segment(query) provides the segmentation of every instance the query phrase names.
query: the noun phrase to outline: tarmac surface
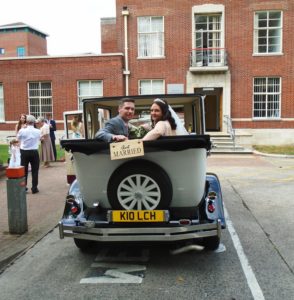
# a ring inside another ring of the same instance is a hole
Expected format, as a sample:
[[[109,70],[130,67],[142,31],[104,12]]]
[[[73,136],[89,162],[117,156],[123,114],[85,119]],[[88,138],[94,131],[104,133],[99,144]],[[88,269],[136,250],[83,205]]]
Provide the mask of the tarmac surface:
[[[68,186],[66,180],[66,168],[64,162],[53,162],[49,168],[40,167],[39,174],[39,193],[35,194],[31,194],[31,175],[29,172],[28,181],[28,192],[26,193],[27,209],[28,231],[22,235],[21,234],[9,234],[7,200],[7,191],[6,187],[7,181],[5,174],[0,177],[0,273],[8,265],[13,262],[16,258],[24,253],[47,234],[55,228],[62,216],[66,194],[68,190]]]

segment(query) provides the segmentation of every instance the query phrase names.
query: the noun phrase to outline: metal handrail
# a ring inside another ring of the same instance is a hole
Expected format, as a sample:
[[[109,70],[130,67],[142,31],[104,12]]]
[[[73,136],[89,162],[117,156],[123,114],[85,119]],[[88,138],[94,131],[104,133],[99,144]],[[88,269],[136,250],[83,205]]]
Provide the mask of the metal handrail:
[[[235,129],[234,129],[232,124],[232,120],[228,115],[224,115],[224,120],[227,125],[227,132],[230,136],[233,142],[233,146],[235,149]]]

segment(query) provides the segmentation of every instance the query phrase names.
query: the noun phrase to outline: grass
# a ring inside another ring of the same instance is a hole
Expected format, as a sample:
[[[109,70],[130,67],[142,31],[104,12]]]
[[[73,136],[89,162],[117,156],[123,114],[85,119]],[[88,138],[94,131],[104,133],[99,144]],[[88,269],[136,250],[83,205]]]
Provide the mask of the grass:
[[[294,155],[294,145],[284,145],[280,146],[266,145],[253,145],[253,148],[258,151],[263,153],[274,154],[293,155]]]
[[[8,145],[2,144],[0,146],[0,165],[6,165],[9,156],[8,151]],[[61,160],[64,159],[64,149],[60,149],[59,145],[56,145],[57,155],[57,160]]]

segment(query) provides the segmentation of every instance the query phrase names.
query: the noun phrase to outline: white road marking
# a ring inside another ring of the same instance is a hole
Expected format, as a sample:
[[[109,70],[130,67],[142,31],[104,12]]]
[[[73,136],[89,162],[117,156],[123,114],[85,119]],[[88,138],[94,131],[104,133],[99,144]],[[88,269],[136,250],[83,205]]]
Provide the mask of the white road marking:
[[[215,250],[213,251],[216,253],[221,253],[226,251],[226,246],[224,244],[220,243],[218,248]]]
[[[239,238],[236,231],[235,230],[232,222],[225,207],[224,206],[224,210],[226,221],[227,227],[232,239],[235,248],[241,264],[244,273],[249,287],[253,296],[254,300],[264,300],[265,298],[253,271],[245,254]]]
[[[93,263],[90,268],[110,268],[106,270],[102,276],[84,278],[80,280],[80,284],[84,284],[119,283],[129,283],[140,284],[143,280],[142,276],[127,274],[129,272],[138,272],[146,270],[146,266],[140,265],[132,265],[113,263],[102,262],[100,263]]]
[[[104,268],[108,268],[120,270],[120,272],[128,272],[145,271],[146,269],[146,267],[142,265],[133,265],[113,263],[106,263],[103,262],[99,263],[92,263],[91,267],[94,268],[99,268],[97,267]]]
[[[111,283],[109,284],[118,283],[125,283],[129,284],[131,283],[138,284],[142,283],[142,278],[137,276],[129,275],[129,273],[127,278],[126,275],[128,274],[117,272],[126,276],[115,278],[103,276],[99,277],[93,277],[85,278],[81,279],[80,284],[104,284]]]

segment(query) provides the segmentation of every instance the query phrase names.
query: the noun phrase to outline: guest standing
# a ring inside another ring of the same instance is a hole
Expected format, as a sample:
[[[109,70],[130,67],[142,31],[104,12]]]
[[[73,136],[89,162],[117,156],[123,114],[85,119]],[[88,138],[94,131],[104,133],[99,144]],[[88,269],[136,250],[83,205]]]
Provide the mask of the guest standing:
[[[50,130],[49,126],[46,122],[45,118],[43,117],[39,117],[37,121],[38,125],[40,126],[41,136],[40,160],[43,162],[44,162],[44,167],[46,167],[46,168],[50,166],[50,161],[54,161],[54,155],[51,142],[50,135]]]
[[[56,162],[57,158],[57,154],[55,141],[56,139],[55,133],[56,129],[56,123],[54,119],[52,119],[52,115],[51,113],[47,113],[46,116],[48,126],[49,124],[50,132],[50,137],[53,151],[54,155],[54,159]]]
[[[10,141],[9,154],[10,152],[9,167],[9,168],[13,168],[18,167],[21,165],[20,156],[20,145],[18,140],[16,139],[14,139]]]
[[[38,187],[39,160],[38,148],[40,140],[41,134],[40,130],[34,127],[36,120],[34,116],[28,115],[26,119],[27,125],[26,127],[20,129],[17,135],[17,138],[20,142],[21,161],[21,165],[25,167],[25,181],[27,186],[28,166],[30,162],[31,167],[32,181],[32,186],[31,190],[33,194],[37,193],[39,192]]]
[[[22,113],[19,118],[19,120],[15,127],[15,130],[16,136],[17,134],[20,129],[25,127],[26,125],[26,116],[27,118],[26,114],[24,114]]]

